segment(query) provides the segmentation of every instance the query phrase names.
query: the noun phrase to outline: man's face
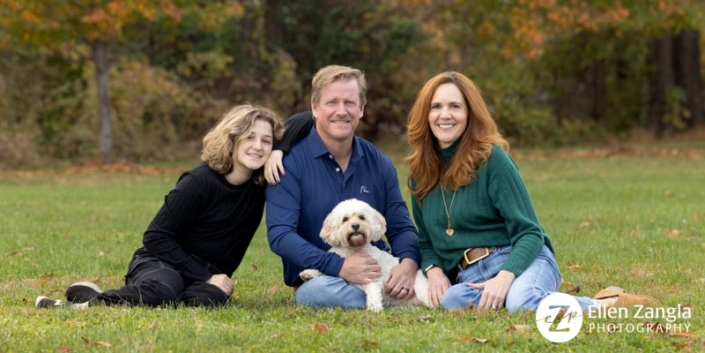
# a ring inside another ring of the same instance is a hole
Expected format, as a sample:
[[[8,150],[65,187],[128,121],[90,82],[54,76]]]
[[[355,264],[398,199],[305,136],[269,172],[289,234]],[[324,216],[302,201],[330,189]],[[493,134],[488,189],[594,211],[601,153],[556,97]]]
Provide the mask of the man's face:
[[[359,87],[355,79],[334,81],[321,89],[319,102],[312,104],[312,108],[313,114],[316,120],[316,128],[324,143],[336,141],[344,141],[351,138],[354,134],[356,128],[364,112],[364,107],[361,103],[359,95]]]

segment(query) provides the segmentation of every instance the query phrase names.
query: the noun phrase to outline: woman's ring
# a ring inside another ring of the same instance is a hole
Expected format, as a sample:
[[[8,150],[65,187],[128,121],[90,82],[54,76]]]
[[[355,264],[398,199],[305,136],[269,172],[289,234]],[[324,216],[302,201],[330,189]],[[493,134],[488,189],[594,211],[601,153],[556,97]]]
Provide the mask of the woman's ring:
[[[409,289],[405,287],[402,287],[401,290],[408,291]]]

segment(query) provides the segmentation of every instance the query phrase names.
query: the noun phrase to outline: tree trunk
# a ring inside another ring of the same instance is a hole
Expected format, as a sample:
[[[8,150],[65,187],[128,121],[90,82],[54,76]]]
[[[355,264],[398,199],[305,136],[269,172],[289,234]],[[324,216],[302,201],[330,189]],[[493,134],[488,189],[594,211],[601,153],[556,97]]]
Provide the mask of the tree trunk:
[[[699,125],[703,122],[703,116],[705,108],[705,102],[703,98],[703,88],[700,61],[700,54],[699,45],[700,33],[696,30],[684,30],[675,37],[674,54],[675,59],[676,83],[683,89],[686,94],[686,100],[685,105],[690,114],[689,118],[685,119],[687,128],[692,128]]]
[[[604,127],[607,115],[608,99],[607,93],[608,89],[606,81],[606,63],[604,59],[598,59],[593,61],[591,68],[591,77],[593,94],[592,95],[592,118],[599,126]]]
[[[672,90],[675,84],[675,77],[673,67],[673,63],[672,36],[663,36],[663,37],[652,39],[650,44],[651,54],[651,58],[655,71],[652,78],[650,106],[650,121],[656,137],[663,137],[665,125],[664,118],[667,111],[667,93]]]
[[[111,42],[97,40],[91,43],[92,57],[95,67],[96,79],[101,127],[99,139],[99,152],[100,158],[103,163],[110,163],[112,160],[112,121],[111,102],[109,88],[109,75],[110,63],[108,58],[108,54],[111,46]]]

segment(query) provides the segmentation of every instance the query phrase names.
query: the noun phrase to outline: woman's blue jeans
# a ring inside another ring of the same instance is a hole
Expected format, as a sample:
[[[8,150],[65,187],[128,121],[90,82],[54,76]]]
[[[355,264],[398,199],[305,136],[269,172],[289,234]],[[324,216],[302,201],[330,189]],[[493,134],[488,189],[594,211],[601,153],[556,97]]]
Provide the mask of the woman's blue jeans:
[[[510,288],[505,301],[505,306],[510,313],[522,311],[535,311],[543,299],[558,290],[561,283],[561,276],[553,254],[545,244],[539,255],[521,275],[515,279]],[[478,307],[483,290],[473,288],[466,285],[467,282],[476,283],[482,283],[495,277],[511,251],[511,246],[497,248],[487,257],[459,271],[455,284],[446,291],[441,300],[441,306],[447,309],[467,308],[470,302],[474,307]],[[574,297],[585,311],[596,304],[593,299],[586,297]]]
[[[366,308],[366,296],[364,292],[355,286],[351,285],[342,278],[324,275],[312,279],[306,282],[299,287],[294,294],[294,299],[296,304],[318,308],[333,307],[339,307],[345,309],[361,309]]]

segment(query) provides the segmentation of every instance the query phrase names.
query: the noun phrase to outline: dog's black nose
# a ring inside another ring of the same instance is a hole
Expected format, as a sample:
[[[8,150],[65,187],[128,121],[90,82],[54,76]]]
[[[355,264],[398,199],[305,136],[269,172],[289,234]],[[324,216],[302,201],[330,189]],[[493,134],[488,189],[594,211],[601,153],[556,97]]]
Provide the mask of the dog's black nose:
[[[354,231],[358,231],[360,227],[360,225],[358,224],[352,224],[352,228]]]

